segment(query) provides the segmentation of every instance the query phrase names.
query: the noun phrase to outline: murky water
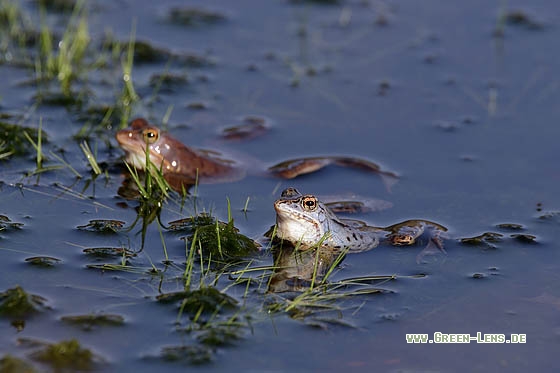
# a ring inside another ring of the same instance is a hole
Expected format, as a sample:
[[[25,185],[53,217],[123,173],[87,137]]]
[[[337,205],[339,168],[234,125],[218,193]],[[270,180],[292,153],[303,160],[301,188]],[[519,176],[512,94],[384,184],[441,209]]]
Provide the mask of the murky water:
[[[378,177],[351,169],[331,168],[290,181],[254,176],[232,183],[199,186],[196,205],[226,222],[228,197],[236,227],[247,236],[258,239],[274,222],[273,202],[288,185],[316,195],[358,195],[392,202],[393,208],[351,216],[382,227],[414,217],[435,221],[451,229],[445,254],[418,265],[416,257],[423,247],[381,248],[347,257],[331,280],[374,275],[397,275],[397,279],[378,286],[391,292],[338,300],[342,321],[356,327],[332,324],[317,316],[295,321],[286,313],[267,314],[266,307],[272,296],[265,294],[266,285],[245,288],[223,275],[217,286],[240,302],[238,311],[215,317],[223,323],[236,314],[243,322],[232,341],[194,354],[209,353],[211,362],[188,367],[201,370],[349,370],[386,371],[461,370],[466,371],[552,369],[560,339],[559,306],[560,173],[558,143],[559,94],[558,7],[554,1],[470,1],[342,1],[329,5],[308,1],[191,1],[188,5],[216,12],[226,19],[189,26],[170,23],[167,16],[172,8],[187,6],[181,1],[88,2],[88,19],[91,41],[99,43],[108,28],[117,39],[127,42],[134,24],[137,39],[182,57],[189,53],[209,58],[211,66],[195,67],[175,62],[136,63],[131,74],[140,101],[133,106],[132,117],[143,116],[158,124],[171,107],[168,130],[187,144],[233,154],[256,169],[299,156],[350,155],[373,160],[402,176],[389,193]],[[90,167],[74,137],[84,125],[83,111],[36,103],[37,87],[26,84],[35,70],[12,66],[4,57],[0,70],[0,112],[16,116],[11,121],[36,129],[40,122],[49,139],[44,150],[51,164],[60,164],[48,151],[59,154],[84,177],[79,179],[66,167],[27,178],[23,175],[35,169],[35,153],[0,160],[0,213],[24,227],[0,230],[0,292],[20,285],[25,291],[45,297],[49,309],[26,319],[18,329],[10,317],[0,317],[0,351],[28,360],[31,348],[21,346],[20,337],[56,342],[74,338],[104,359],[99,368],[108,371],[184,370],[189,360],[167,361],[161,352],[168,346],[200,346],[200,331],[185,332],[192,323],[173,306],[156,301],[157,295],[184,289],[185,243],[153,222],[146,230],[144,249],[128,260],[129,270],[99,270],[90,265],[121,262],[121,257],[97,258],[84,254],[83,248],[102,247],[141,249],[140,223],[129,231],[103,234],[76,229],[94,219],[117,219],[131,226],[137,217],[137,202],[120,197],[122,152],[113,139],[115,127],[90,136],[89,143],[108,172],[92,181]],[[406,344],[406,333],[525,333],[526,344]],[[113,104],[122,91],[120,61],[115,68],[90,70],[78,90],[88,89],[88,105]],[[248,141],[228,142],[219,139],[221,129],[242,123],[248,115],[266,118],[271,128],[265,135]],[[81,328],[60,320],[66,315],[115,314],[124,317],[124,324]],[[492,247],[463,245],[457,240],[486,232],[498,232],[505,236]],[[163,206],[163,224],[193,214],[192,199],[182,208],[174,201]],[[186,82],[156,91],[149,78],[167,72],[186,77]],[[46,18],[55,29],[63,30],[70,15],[48,12]],[[60,259],[51,267],[33,266],[24,260],[38,255]],[[254,256],[253,266],[272,265],[272,255],[266,251]],[[38,20],[36,5],[21,1],[22,10]],[[510,236],[517,233],[536,235],[536,242],[525,242]],[[521,232],[495,226],[501,223],[521,224]],[[192,103],[203,103],[203,109],[194,109]],[[500,12],[511,17],[499,22]],[[241,211],[249,197],[248,212]]]

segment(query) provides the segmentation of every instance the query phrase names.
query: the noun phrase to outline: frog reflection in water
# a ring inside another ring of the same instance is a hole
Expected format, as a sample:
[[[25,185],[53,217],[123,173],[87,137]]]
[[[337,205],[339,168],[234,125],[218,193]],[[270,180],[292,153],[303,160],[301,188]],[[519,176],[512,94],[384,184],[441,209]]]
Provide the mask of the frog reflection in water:
[[[283,191],[279,199],[275,201],[274,205],[276,212],[276,233],[279,238],[301,246],[302,249],[321,246],[351,253],[367,251],[376,247],[383,241],[396,246],[411,245],[415,243],[417,238],[426,233],[430,236],[427,249],[435,248],[444,251],[441,235],[448,230],[439,224],[425,220],[409,220],[383,228],[369,226],[362,222],[348,219],[340,219],[324,204],[312,195],[302,195],[294,188],[288,188]]]
[[[140,118],[132,121],[130,127],[117,132],[116,138],[120,146],[126,151],[126,161],[137,169],[146,170],[146,146],[148,146],[150,160],[157,168],[161,168],[164,177],[175,190],[180,191],[184,188],[187,189],[196,182],[209,183],[223,182],[239,180],[245,176],[246,170],[240,165],[233,161],[220,158],[217,153],[195,150],[188,147],[168,134],[149,124],[146,120]],[[394,173],[381,170],[377,164],[366,160],[349,157],[327,156],[325,157],[311,157],[289,160],[268,168],[268,172],[274,175],[288,179],[304,174],[316,171],[328,165],[333,164],[357,168],[380,175],[388,189],[396,181],[397,177]]]

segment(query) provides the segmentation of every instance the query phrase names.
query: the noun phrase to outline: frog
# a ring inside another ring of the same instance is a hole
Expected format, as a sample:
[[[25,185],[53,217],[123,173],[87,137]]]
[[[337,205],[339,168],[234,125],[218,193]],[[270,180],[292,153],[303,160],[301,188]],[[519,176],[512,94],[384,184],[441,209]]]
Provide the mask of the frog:
[[[358,158],[342,156],[302,157],[288,160],[269,167],[265,171],[250,169],[247,165],[225,158],[218,152],[195,149],[184,144],[168,133],[160,130],[157,126],[150,124],[145,118],[136,118],[130,122],[129,127],[118,131],[115,136],[118,143],[125,152],[125,161],[138,170],[146,171],[146,152],[151,163],[160,170],[172,188],[178,191],[187,190],[196,183],[217,183],[237,181],[245,177],[249,171],[258,174],[266,173],[285,179],[291,179],[301,175],[317,171],[329,165],[336,165],[360,169],[379,175],[389,190],[399,177],[396,173],[382,169],[376,163]]]
[[[425,255],[436,248],[445,253],[443,242],[444,234],[448,229],[437,223],[422,219],[411,219],[385,227],[376,227],[357,220],[340,218],[313,194],[302,195],[296,188],[290,187],[282,192],[280,198],[274,202],[274,208],[276,212],[276,235],[279,239],[287,241],[303,250],[324,247],[335,250],[353,253],[368,251],[383,243],[395,246],[407,246],[414,245],[419,237],[426,233],[430,236]]]

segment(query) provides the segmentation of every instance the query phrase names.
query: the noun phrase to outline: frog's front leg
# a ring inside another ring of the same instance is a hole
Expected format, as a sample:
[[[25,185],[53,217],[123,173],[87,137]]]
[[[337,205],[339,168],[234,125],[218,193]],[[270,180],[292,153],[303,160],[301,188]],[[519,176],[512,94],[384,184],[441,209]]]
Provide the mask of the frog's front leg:
[[[428,243],[424,249],[417,255],[416,260],[418,264],[423,263],[423,258],[429,255],[435,255],[440,253],[447,254],[447,253],[444,247],[444,236],[443,238],[444,231],[433,228],[428,230],[429,238]]]

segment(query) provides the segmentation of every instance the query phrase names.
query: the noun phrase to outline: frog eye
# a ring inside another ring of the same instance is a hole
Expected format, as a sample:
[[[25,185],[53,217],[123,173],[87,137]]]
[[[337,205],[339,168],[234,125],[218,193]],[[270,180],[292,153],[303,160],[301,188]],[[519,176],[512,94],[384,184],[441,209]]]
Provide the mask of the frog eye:
[[[142,132],[144,140],[146,143],[151,144],[157,141],[159,136],[159,134],[157,130],[153,128],[147,128]]]
[[[309,211],[313,211],[317,209],[317,198],[313,196],[306,196],[302,198],[302,202],[301,202],[303,209]]]

